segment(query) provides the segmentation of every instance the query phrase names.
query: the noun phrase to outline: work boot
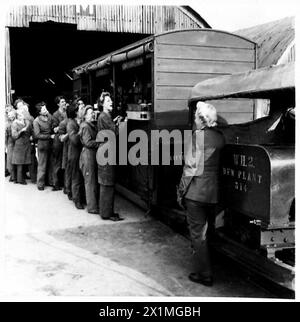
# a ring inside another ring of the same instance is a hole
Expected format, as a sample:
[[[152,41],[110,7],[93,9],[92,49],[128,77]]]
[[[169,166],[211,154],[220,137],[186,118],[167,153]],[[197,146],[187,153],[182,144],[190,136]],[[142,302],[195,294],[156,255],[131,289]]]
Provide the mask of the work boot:
[[[189,279],[194,282],[197,283],[202,284],[206,286],[212,286],[213,284],[213,278],[211,276],[205,277],[198,273],[192,273],[189,275]]]
[[[80,202],[76,202],[75,205],[76,208],[79,209],[84,209],[84,207]]]
[[[120,217],[118,213],[114,213],[112,216],[108,217],[103,217],[101,216],[102,219],[105,220],[117,221],[121,221],[125,219],[121,217]]]
[[[120,217],[118,213],[113,213],[113,214],[110,218],[111,220],[116,221],[121,221],[125,219],[121,217]]]
[[[62,188],[58,186],[53,186],[52,191],[57,191],[62,190]]]
[[[97,210],[89,210],[88,213],[93,214],[99,214],[99,211]]]

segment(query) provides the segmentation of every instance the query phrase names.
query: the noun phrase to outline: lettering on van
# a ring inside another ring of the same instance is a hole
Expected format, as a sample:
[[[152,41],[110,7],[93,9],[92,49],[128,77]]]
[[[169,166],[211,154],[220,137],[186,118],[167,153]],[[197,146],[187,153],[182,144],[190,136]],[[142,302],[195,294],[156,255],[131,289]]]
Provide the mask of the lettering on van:
[[[255,169],[254,157],[250,155],[238,154],[232,154],[231,158],[231,162],[232,166],[222,166],[222,177],[229,177],[233,178],[233,189],[242,192],[248,192],[250,188],[250,184],[252,185],[254,184],[261,185],[263,181],[263,177],[261,173],[258,173]]]

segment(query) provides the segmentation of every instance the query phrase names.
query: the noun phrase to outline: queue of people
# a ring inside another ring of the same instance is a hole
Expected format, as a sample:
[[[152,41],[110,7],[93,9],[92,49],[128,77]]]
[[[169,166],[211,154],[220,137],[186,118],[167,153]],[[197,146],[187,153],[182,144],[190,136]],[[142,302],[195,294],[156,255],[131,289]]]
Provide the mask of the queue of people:
[[[6,105],[6,158],[7,170],[10,174],[10,181],[21,184],[26,184],[25,175],[27,166],[32,181],[36,182],[38,190],[44,190],[46,185],[50,185],[54,191],[62,189],[60,181],[60,174],[64,173],[63,185],[64,193],[74,202],[76,209],[83,209],[86,202],[87,211],[92,214],[99,214],[103,220],[109,220],[118,221],[123,219],[114,210],[115,165],[103,164],[97,159],[102,155],[101,150],[106,151],[106,142],[98,139],[106,129],[118,135],[119,117],[112,119],[112,101],[109,92],[103,92],[99,99],[102,111],[96,119],[92,105],[85,106],[82,100],[78,99],[68,106],[64,97],[60,96],[56,98],[57,110],[53,115],[49,113],[45,102],[41,102],[36,105],[37,116],[34,120],[28,110],[28,104],[21,100],[17,100],[14,107]],[[189,280],[208,286],[213,286],[213,274],[208,243],[208,232],[210,228],[210,222],[214,215],[214,210],[218,202],[218,173],[220,157],[220,152],[225,143],[224,135],[216,129],[217,121],[217,111],[213,105],[198,101],[194,117],[194,129],[186,155],[181,180],[177,190],[179,204],[184,208],[191,237],[193,271],[189,276]],[[37,145],[37,175],[34,175],[35,153]],[[196,150],[196,161],[194,154]]]
[[[23,99],[16,100],[14,106],[6,105],[6,127],[5,136],[6,158],[6,170],[10,176],[9,181],[18,184],[27,184],[26,179],[29,172],[31,181],[36,183],[38,191],[43,191],[46,186],[52,186],[53,191],[62,190],[74,204],[77,209],[84,209],[85,203],[88,213],[99,214],[103,220],[119,221],[124,219],[114,212],[114,180],[113,169],[109,167],[105,168],[98,167],[96,159],[96,153],[100,143],[96,141],[97,133],[103,129],[107,124],[117,132],[117,126],[113,121],[111,116],[112,108],[112,103],[109,92],[104,92],[99,99],[103,107],[97,125],[96,113],[91,105],[85,105],[82,99],[77,98],[70,105],[62,95],[55,98],[57,109],[52,115],[48,111],[46,102],[40,102],[35,105],[37,115],[35,119],[30,115],[28,105]],[[107,101],[111,105],[107,109]]]

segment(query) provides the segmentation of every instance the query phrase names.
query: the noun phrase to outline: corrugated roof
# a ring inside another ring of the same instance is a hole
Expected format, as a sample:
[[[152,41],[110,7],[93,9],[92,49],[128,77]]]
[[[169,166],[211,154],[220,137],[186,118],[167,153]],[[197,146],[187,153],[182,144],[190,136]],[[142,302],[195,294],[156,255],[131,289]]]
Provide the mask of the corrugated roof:
[[[286,18],[279,20],[260,25],[254,26],[249,28],[236,31],[233,33],[243,36],[252,40],[258,44],[258,57],[257,68],[264,67],[276,64],[289,45],[294,41],[295,37],[295,17],[286,17]]]
[[[204,28],[212,28],[207,22],[207,21],[203,19],[203,17],[199,15],[200,14],[191,7],[189,6],[179,6],[180,10],[182,11],[186,10],[193,18],[197,20],[197,21],[202,23]]]

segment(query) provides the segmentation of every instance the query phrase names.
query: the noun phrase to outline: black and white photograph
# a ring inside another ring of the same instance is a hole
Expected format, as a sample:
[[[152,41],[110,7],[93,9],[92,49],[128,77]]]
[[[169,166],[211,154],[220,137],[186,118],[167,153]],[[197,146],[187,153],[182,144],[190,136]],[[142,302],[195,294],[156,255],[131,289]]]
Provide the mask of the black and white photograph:
[[[296,274],[295,180],[296,96],[295,39],[297,1],[243,0],[156,1],[61,1],[11,1],[1,4],[1,106],[6,109],[1,114],[1,211],[0,301],[7,301],[132,301],[231,301],[297,301]],[[137,313],[130,310],[119,311],[105,306],[98,316],[131,318]],[[185,312],[160,306],[160,310],[150,309],[163,317],[191,315],[192,307],[185,307]]]

